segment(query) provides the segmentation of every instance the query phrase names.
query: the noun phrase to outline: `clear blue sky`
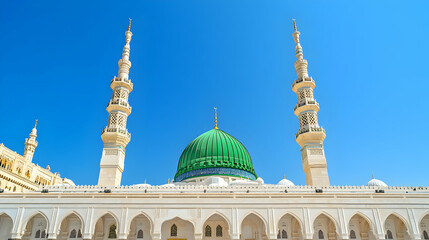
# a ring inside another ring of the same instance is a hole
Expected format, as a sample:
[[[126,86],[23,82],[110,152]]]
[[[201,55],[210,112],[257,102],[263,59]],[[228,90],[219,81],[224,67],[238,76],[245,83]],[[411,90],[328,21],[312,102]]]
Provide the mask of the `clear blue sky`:
[[[296,78],[292,18],[296,18],[305,57],[309,63],[309,73],[316,80],[315,98],[320,103],[319,122],[326,130],[325,148],[331,185],[365,185],[373,175],[390,185],[429,186],[428,119],[427,101],[429,50],[429,1],[423,1],[217,1],[98,1],[0,1],[0,110],[0,141],[22,155],[25,141],[37,117],[39,146],[36,150],[34,162],[44,167],[49,164],[53,171],[73,180],[78,184],[96,184],[103,144],[99,133],[107,125],[108,114],[104,108],[111,97],[110,81],[117,72],[129,17],[133,19],[131,50],[132,66],[130,76],[135,85],[129,100],[134,110],[128,119],[128,130],[133,134],[126,153],[125,169],[122,180],[123,185],[140,183],[163,184],[175,175],[178,159],[185,146],[199,135],[213,127],[213,106],[218,107],[219,127],[239,139],[250,151],[257,174],[270,183],[277,183],[284,175],[298,185],[305,184],[299,148],[294,136],[299,127],[297,117],[292,113],[297,99],[290,86]]]

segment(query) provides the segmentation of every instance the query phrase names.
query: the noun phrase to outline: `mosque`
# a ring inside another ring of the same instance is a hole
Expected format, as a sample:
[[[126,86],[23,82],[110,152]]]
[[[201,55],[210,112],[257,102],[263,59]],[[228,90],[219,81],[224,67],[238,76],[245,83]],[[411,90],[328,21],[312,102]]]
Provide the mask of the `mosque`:
[[[293,37],[295,45],[297,79],[292,83],[292,91],[298,95],[294,113],[298,118],[300,128],[296,134],[296,141],[301,147],[301,155],[306,181],[306,186],[298,186],[284,178],[276,184],[266,184],[253,167],[249,152],[241,142],[226,132],[218,128],[216,116],[214,128],[200,135],[185,148],[180,157],[174,180],[164,185],[155,186],[145,183],[128,186],[120,185],[125,159],[125,149],[131,138],[126,126],[128,117],[132,110],[127,98],[133,89],[133,82],[129,79],[130,61],[131,24],[130,20],[121,59],[118,63],[120,73],[109,82],[114,94],[106,106],[109,113],[108,124],[100,133],[104,144],[100,165],[98,185],[77,186],[70,180],[32,163],[32,157],[37,145],[37,130],[35,126],[25,144],[25,152],[22,156],[0,144],[1,165],[0,172],[0,240],[37,240],[41,239],[78,240],[273,240],[341,240],[346,239],[369,240],[387,239],[402,240],[414,240],[429,239],[429,187],[400,187],[388,186],[380,180],[372,179],[364,186],[330,186],[323,142],[326,136],[325,130],[319,126],[317,115],[320,108],[314,97],[315,81],[309,76],[300,41],[300,34],[294,21]]]

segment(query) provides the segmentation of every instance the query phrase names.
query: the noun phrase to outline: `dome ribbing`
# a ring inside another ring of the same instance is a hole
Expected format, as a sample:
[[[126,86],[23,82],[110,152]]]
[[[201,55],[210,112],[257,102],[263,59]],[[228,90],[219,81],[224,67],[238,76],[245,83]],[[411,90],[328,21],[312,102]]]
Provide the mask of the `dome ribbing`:
[[[255,180],[257,176],[254,170],[251,158],[247,150],[242,143],[224,131],[217,129],[213,129],[204,133],[191,142],[185,149],[180,157],[175,177],[175,181],[178,182],[190,178],[213,175],[221,175],[241,177]]]

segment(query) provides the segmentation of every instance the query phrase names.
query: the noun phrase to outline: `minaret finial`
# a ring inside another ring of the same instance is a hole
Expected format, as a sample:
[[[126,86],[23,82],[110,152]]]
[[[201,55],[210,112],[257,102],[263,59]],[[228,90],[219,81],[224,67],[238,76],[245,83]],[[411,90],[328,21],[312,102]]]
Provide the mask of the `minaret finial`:
[[[215,113],[214,119],[215,123],[214,129],[218,129],[217,122],[217,109],[218,108],[214,107]]]
[[[374,174],[372,174],[372,179],[374,179]]]
[[[283,175],[283,179],[285,179],[285,175]]]
[[[131,25],[131,20],[133,19],[129,18],[129,20],[128,31],[130,31]]]
[[[34,127],[35,129],[37,127],[38,119],[36,119]]]
[[[292,19],[294,24],[294,30],[296,33],[297,29],[295,19]]]

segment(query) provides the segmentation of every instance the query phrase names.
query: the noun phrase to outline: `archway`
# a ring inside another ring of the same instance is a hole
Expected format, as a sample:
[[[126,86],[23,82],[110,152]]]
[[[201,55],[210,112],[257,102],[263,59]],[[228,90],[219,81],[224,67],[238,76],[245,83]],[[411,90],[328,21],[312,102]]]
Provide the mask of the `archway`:
[[[13,226],[13,222],[12,218],[8,216],[9,215],[3,213],[3,214],[0,215],[0,239],[10,239]]]
[[[26,225],[22,239],[23,240],[33,240],[48,239],[48,233],[47,235],[48,226],[48,222],[45,216],[40,213],[37,213],[29,219]]]
[[[229,225],[226,219],[222,216],[216,213],[211,216],[207,219],[203,225],[203,240],[229,240],[232,238],[231,237],[229,233]]]
[[[176,239],[180,239],[193,240],[195,239],[194,232],[194,225],[190,222],[177,217],[170,220],[163,222],[161,228],[161,240]]]
[[[336,240],[337,238],[336,227],[335,223],[331,218],[326,215],[322,213],[322,214],[317,217],[314,221],[313,228],[314,226],[314,232],[313,239],[316,240]]]
[[[150,240],[152,239],[151,234],[151,223],[147,216],[143,214],[139,214],[138,216],[134,217],[132,221],[131,221],[129,234],[128,236],[128,240]]]
[[[375,236],[372,231],[370,222],[365,218],[359,214],[355,214],[350,220],[349,225],[349,239],[364,240],[375,240]]]
[[[406,225],[404,221],[397,216],[393,214],[391,214],[385,221],[384,228],[385,226],[385,239],[404,240],[410,240],[410,239]]]
[[[241,232],[240,239],[243,240],[267,240],[268,238],[266,232],[266,226],[264,222],[260,217],[253,213],[250,214],[244,218],[241,224]]]
[[[421,220],[420,225],[421,239],[424,240],[429,240],[429,214],[428,214]]]
[[[302,232],[300,223],[297,218],[293,216],[290,214],[284,214],[286,215],[282,216],[278,223],[277,228],[277,239],[297,240],[301,240],[302,238]]]
[[[95,226],[95,232],[94,230],[93,240],[112,240],[117,239],[118,235],[118,223],[116,219],[112,214],[108,213],[106,213],[106,214],[99,218]]]
[[[73,213],[64,218],[64,219],[61,224],[57,237],[58,240],[82,240],[82,235],[83,231],[82,226],[83,226],[81,218],[77,215],[77,214]]]

